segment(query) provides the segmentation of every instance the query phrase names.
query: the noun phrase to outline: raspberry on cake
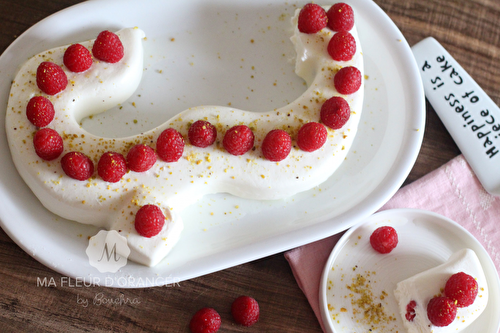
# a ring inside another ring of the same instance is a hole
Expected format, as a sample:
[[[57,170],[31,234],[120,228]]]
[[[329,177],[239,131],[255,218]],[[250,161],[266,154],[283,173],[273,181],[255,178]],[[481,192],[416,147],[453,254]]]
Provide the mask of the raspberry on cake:
[[[266,135],[262,143],[262,153],[266,159],[273,162],[277,162],[283,160],[287,157],[291,150],[292,145],[290,135],[286,131],[278,129],[273,129]]]
[[[363,72],[362,50],[355,26],[349,32],[355,42],[355,52],[348,61],[335,61],[328,53],[328,45],[335,32],[325,25],[325,13],[330,8],[310,5],[312,12],[302,16],[298,8],[292,18],[293,32],[291,39],[297,54],[294,71],[309,85],[305,92],[290,104],[274,110],[251,112],[227,106],[193,106],[152,129],[131,137],[110,139],[87,132],[80,124],[83,118],[106,111],[125,101],[134,94],[141,81],[144,68],[143,44],[146,36],[139,28],[127,28],[116,32],[104,31],[95,39],[55,48],[33,56],[20,69],[13,82],[6,115],[7,134],[13,160],[20,174],[44,206],[57,215],[70,220],[118,231],[126,238],[131,252],[127,259],[149,266],[157,265],[171,250],[179,239],[183,228],[182,210],[205,195],[224,192],[250,200],[278,200],[309,190],[325,182],[345,160],[356,134],[361,115],[364,87],[360,78],[351,83],[348,75],[342,75],[343,68],[354,68],[360,76]],[[53,104],[55,116],[48,126],[59,135],[48,135],[32,143],[25,140],[35,133],[37,125],[33,125],[27,117],[26,107],[31,97],[42,95]],[[357,87],[344,97],[351,117],[341,117],[343,121],[332,121],[331,109],[322,115],[322,107],[332,98],[343,94],[333,79],[344,76],[342,87]],[[158,223],[145,223],[153,228],[143,233],[141,223],[152,219],[140,217],[139,210],[150,205],[158,207],[164,215],[164,228],[154,228]],[[69,63],[81,64],[89,57],[85,50],[92,50],[93,62],[84,72]],[[301,32],[302,24],[313,27],[313,31]],[[137,227],[129,220],[139,214]],[[58,136],[63,140],[61,153]],[[50,64],[41,60],[51,58]],[[66,51],[68,60],[63,66]],[[36,83],[32,78],[37,71]],[[98,171],[94,175],[94,162]]]

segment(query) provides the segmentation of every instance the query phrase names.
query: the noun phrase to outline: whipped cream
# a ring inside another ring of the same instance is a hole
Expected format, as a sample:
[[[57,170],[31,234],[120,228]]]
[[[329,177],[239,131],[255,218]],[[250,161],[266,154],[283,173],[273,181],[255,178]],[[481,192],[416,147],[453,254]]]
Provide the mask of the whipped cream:
[[[293,147],[288,157],[280,162],[270,162],[263,157],[260,147],[265,135],[271,130],[277,128],[286,129],[294,139],[301,125],[313,121],[318,122],[320,108],[324,101],[333,96],[340,96],[333,86],[333,75],[342,67],[355,66],[363,73],[362,50],[355,27],[351,32],[356,41],[357,50],[352,60],[340,63],[333,61],[327,52],[327,46],[333,32],[326,28],[316,34],[302,34],[297,29],[298,10],[292,20],[295,30],[291,38],[297,52],[296,73],[304,79],[309,86],[305,93],[287,106],[267,112],[252,112],[221,106],[201,106],[188,109],[150,131],[131,137],[112,139],[100,137],[87,132],[79,125],[82,118],[103,112],[125,101],[136,89],[140,82],[143,69],[142,39],[146,36],[139,28],[124,29],[117,32],[124,46],[125,57],[116,64],[97,62],[86,72],[77,75],[66,70],[69,83],[67,89],[55,96],[46,96],[54,105],[56,117],[48,127],[57,131],[64,139],[64,154],[70,151],[83,152],[96,163],[105,151],[119,152],[125,156],[133,145],[143,143],[155,148],[156,140],[163,130],[170,127],[175,128],[184,136],[186,144],[183,155],[177,163],[167,163],[160,160],[147,172],[139,173],[130,171],[117,183],[106,183],[95,174],[90,180],[83,182],[66,177],[60,165],[60,158],[49,162],[41,160],[34,151],[32,139],[36,129],[27,119],[24,109],[31,97],[42,94],[35,84],[36,69],[42,61],[51,61],[61,65],[66,45],[39,54],[28,60],[19,71],[12,85],[7,112],[6,129],[13,160],[22,177],[45,207],[54,213],[70,220],[118,231],[126,237],[131,251],[129,259],[152,267],[164,258],[179,239],[183,227],[180,212],[206,194],[226,192],[240,197],[258,200],[271,200],[284,198],[317,186],[331,176],[344,160],[354,140],[362,110],[363,86],[355,93],[344,97],[350,105],[351,117],[341,130],[328,130],[327,141],[322,148],[314,152],[305,152]],[[168,222],[157,236],[146,238],[139,235],[134,228],[134,215],[144,204],[157,204],[164,212]],[[245,124],[251,128],[255,136],[255,149],[241,156],[230,155],[222,148],[222,139],[226,130],[238,124]],[[206,148],[190,146],[187,134],[190,124],[200,119],[208,121],[217,127],[218,137],[215,144]],[[80,43],[91,50],[92,41]]]
[[[447,332],[459,332],[464,329],[480,316],[486,307],[488,300],[488,288],[486,279],[480,262],[474,251],[470,249],[463,249],[451,255],[449,259],[445,263],[416,275],[398,283],[394,293],[399,305],[399,310],[408,333],[421,333],[430,332],[434,333]],[[475,278],[478,284],[478,294],[473,304],[467,307],[462,308],[458,308],[456,319],[450,325],[443,327],[437,327],[431,324],[427,316],[427,305],[431,298],[442,293],[448,279],[454,274],[459,272],[463,272],[470,275]],[[405,319],[406,307],[412,300],[416,302],[415,313],[416,315],[412,322]]]

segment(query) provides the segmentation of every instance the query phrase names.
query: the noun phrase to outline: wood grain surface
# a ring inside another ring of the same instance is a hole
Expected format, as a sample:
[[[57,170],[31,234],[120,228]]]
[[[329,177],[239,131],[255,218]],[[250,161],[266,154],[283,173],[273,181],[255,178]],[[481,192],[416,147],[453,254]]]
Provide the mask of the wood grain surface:
[[[295,282],[292,272],[282,253],[201,277],[168,286],[143,289],[114,289],[99,287],[77,287],[76,281],[67,279],[36,261],[17,246],[4,231],[0,230],[0,332],[189,332],[188,324],[192,316],[198,309],[207,306],[216,308],[221,315],[223,323],[220,332],[321,332],[318,322],[305,297]],[[500,0],[375,0],[378,4],[398,26],[411,46],[427,36],[434,36],[494,100],[496,104],[500,104]],[[80,2],[76,0],[54,0],[50,1],[34,0],[0,0],[0,52],[4,51],[19,35],[46,16]],[[427,120],[423,145],[417,161],[405,183],[410,183],[442,165],[460,153],[433,109],[427,104]],[[250,329],[234,324],[229,311],[233,299],[241,294],[250,295],[258,300],[261,308],[261,320]],[[37,286],[37,278],[57,281],[56,286],[48,287]],[[122,304],[105,303],[103,299],[122,300]],[[8,152],[3,152],[3,158],[9,158]]]

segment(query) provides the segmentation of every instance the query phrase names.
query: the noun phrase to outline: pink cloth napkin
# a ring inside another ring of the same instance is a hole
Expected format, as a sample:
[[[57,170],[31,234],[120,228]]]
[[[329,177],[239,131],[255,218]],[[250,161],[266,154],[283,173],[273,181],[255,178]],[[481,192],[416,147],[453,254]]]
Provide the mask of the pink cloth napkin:
[[[496,267],[497,271],[500,272],[500,209],[500,197],[495,197],[486,192],[479,182],[465,159],[460,155],[441,167],[407,186],[400,189],[391,200],[384,205],[381,210],[400,208],[412,208],[429,210],[447,217],[458,223],[470,232],[483,246],[489,254]],[[330,237],[286,252],[285,256],[289,263],[299,286],[306,296],[324,331],[324,328],[319,308],[319,286],[322,272],[328,258],[334,246],[343,234],[338,234]]]

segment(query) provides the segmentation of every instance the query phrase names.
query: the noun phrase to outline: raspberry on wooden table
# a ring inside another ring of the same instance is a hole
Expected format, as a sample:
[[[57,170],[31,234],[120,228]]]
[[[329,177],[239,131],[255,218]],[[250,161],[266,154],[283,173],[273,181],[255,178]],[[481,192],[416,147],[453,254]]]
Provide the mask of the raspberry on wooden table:
[[[268,132],[262,143],[262,152],[265,158],[270,161],[275,162],[281,161],[287,157],[291,150],[291,137],[285,130],[275,129]]]
[[[343,127],[349,119],[351,111],[349,105],[345,99],[339,96],[335,96],[325,101],[321,108],[320,114],[320,118],[323,123],[327,126],[333,129],[339,129]]]
[[[67,77],[65,73],[62,68],[54,63],[50,62],[42,62],[37,69],[36,77],[36,81],[38,88],[48,95],[54,95],[62,91],[66,88],[68,82]]]
[[[126,160],[122,154],[114,152],[106,152],[99,159],[97,168],[99,176],[105,181],[115,183],[117,182],[126,174],[127,170]]]
[[[356,51],[356,42],[353,36],[349,32],[345,31],[341,31],[334,34],[330,40],[328,45],[327,50],[332,59],[336,61],[347,61],[351,60],[354,55]]]
[[[146,145],[142,144],[138,144],[130,149],[127,155],[127,164],[130,170],[137,172],[144,172],[150,169],[156,162],[156,155],[153,149]]]
[[[308,3],[303,7],[299,13],[298,22],[298,28],[300,32],[310,34],[316,33],[318,32],[327,26],[327,15],[324,9],[320,6],[312,3]]]
[[[359,90],[361,86],[362,81],[361,72],[356,67],[351,66],[345,67],[341,69],[335,74],[334,79],[334,85],[338,92],[344,95],[352,94]]]
[[[248,327],[254,325],[258,320],[260,315],[260,311],[258,303],[254,298],[247,296],[239,296],[232,304],[231,309],[231,313],[235,322],[241,325]]]
[[[175,162],[179,160],[183,153],[185,144],[182,135],[176,130],[172,128],[168,128],[163,131],[160,135],[157,140],[156,147],[157,153],[160,158],[161,159],[166,162]]]
[[[52,103],[46,98],[42,96],[35,96],[30,99],[27,105],[26,110],[26,114],[28,119],[31,123],[37,127],[44,127],[48,125],[54,119],[55,113],[54,107]]]
[[[327,137],[327,131],[323,125],[319,123],[315,122],[309,122],[301,127],[298,132],[297,139],[297,144],[302,151],[311,152],[321,148],[326,141]]]
[[[165,216],[160,208],[156,205],[145,205],[140,208],[136,214],[135,219],[135,228],[138,233],[142,236],[148,238],[155,236],[160,233],[165,223]]]
[[[455,320],[457,312],[457,307],[454,300],[450,298],[446,297],[433,297],[429,302],[427,306],[427,314],[428,318],[433,325],[440,327],[448,326]]]
[[[92,57],[90,52],[87,48],[80,44],[73,44],[68,47],[65,52],[63,58],[63,62],[66,67],[72,72],[79,73],[83,72],[87,70],[91,67],[93,62]]]
[[[115,63],[119,61],[123,58],[124,54],[124,48],[122,43],[119,38],[115,33],[105,30],[100,33],[96,39],[92,48],[92,53],[96,59],[107,62],[111,63]]]
[[[35,151],[38,156],[44,160],[49,161],[53,160],[60,156],[63,151],[63,141],[60,135],[55,130],[48,128],[43,128],[35,133],[33,140]]]
[[[202,120],[198,120],[191,125],[188,132],[188,136],[191,144],[196,147],[205,148],[214,143],[217,137],[217,131],[215,127],[210,122]]]
[[[398,236],[396,231],[393,227],[387,226],[383,226],[378,228],[374,231],[370,237],[370,243],[375,250],[380,253],[385,254],[389,253],[397,246],[398,242]]]
[[[74,179],[82,181],[89,179],[93,175],[94,171],[94,165],[91,159],[84,154],[80,152],[69,152],[63,156],[61,160],[61,164],[62,168],[66,175]]]
[[[223,140],[223,145],[226,150],[231,154],[237,156],[242,155],[248,151],[253,147],[254,143],[254,134],[248,126],[244,125],[238,125],[229,129],[225,134]]]
[[[331,30],[336,31],[348,31],[352,29],[354,25],[354,13],[352,8],[350,5],[343,3],[337,3],[330,7],[327,13],[328,21],[328,26]]]
[[[221,317],[215,309],[211,308],[203,308],[198,311],[195,314],[192,318],[189,325],[191,333],[214,333],[218,331],[221,325]]]
[[[451,276],[446,283],[444,292],[446,296],[456,301],[459,308],[466,307],[473,304],[476,297],[478,293],[478,284],[476,280],[471,276],[463,272],[459,272]]]

